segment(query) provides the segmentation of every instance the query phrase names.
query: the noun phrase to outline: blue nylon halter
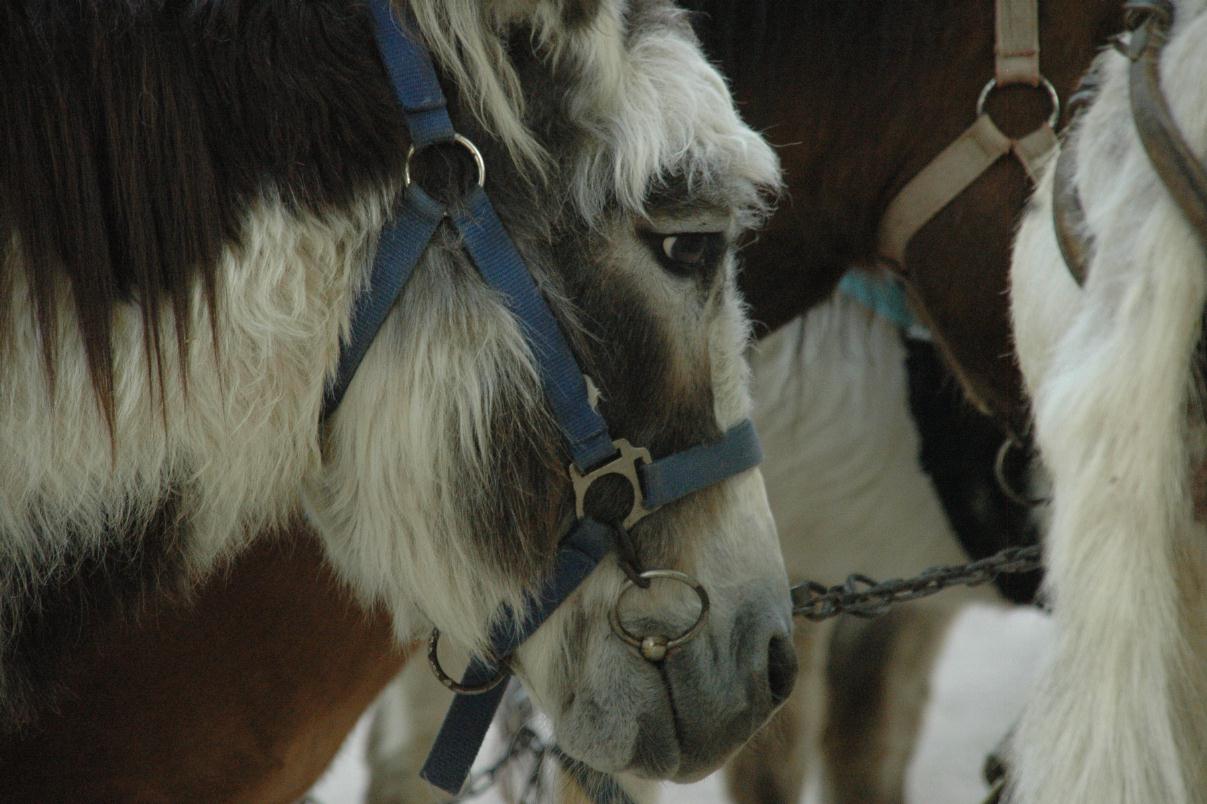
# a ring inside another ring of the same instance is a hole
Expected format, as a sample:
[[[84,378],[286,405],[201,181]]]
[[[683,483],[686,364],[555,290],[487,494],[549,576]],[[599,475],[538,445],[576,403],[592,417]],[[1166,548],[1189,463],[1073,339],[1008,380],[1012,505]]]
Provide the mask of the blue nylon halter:
[[[442,221],[451,222],[483,278],[503,295],[537,361],[544,391],[575,465],[583,474],[613,458],[618,450],[603,419],[590,403],[584,377],[562,332],[481,186],[475,187],[460,204],[446,208],[412,182],[406,189],[393,219],[383,228],[367,286],[354,302],[349,335],[323,406],[323,419],[335,413],[361,361]],[[370,0],[375,38],[416,149],[454,141],[456,134],[429,54],[394,18],[388,0]],[[500,612],[490,635],[491,655],[503,663],[565,601],[596,567],[613,546],[613,526],[587,517],[577,520],[559,546],[552,571],[530,597],[517,628],[511,611]],[[637,467],[644,507],[650,511],[758,465],[763,455],[752,423],[744,420],[721,438]],[[428,781],[453,794],[461,789],[505,691],[502,683],[480,695],[456,695],[421,774]],[[497,675],[498,668],[491,660],[473,658],[461,683],[474,687]]]

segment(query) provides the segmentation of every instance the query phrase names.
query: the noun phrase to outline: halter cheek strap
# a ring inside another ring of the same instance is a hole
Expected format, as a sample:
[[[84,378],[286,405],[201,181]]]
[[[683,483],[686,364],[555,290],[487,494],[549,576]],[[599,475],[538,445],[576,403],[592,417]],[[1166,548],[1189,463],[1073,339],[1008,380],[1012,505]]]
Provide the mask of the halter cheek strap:
[[[585,379],[562,332],[483,189],[485,170],[476,147],[455,132],[430,56],[395,20],[388,0],[370,0],[376,41],[412,138],[412,154],[431,145],[449,143],[467,148],[479,164],[479,184],[456,206],[445,207],[409,180],[394,217],[382,230],[368,284],[353,304],[349,336],[323,406],[324,420],[337,410],[366,352],[440,225],[452,224],[482,277],[504,298],[537,362],[544,394],[560,428],[573,463],[569,473],[581,502],[594,479],[610,474],[624,474],[634,486],[633,510],[625,522],[630,523],[662,506],[756,466],[763,456],[752,423],[739,423],[717,440],[653,461],[646,451],[613,439],[603,418],[590,403]],[[504,685],[486,686],[505,666],[505,662],[584,581],[614,545],[614,526],[581,514],[557,550],[552,570],[529,598],[521,617],[510,611],[500,611],[490,636],[491,658],[474,658],[460,686],[482,688],[482,694],[456,696],[422,772],[423,777],[452,794],[460,790],[503,695]]]

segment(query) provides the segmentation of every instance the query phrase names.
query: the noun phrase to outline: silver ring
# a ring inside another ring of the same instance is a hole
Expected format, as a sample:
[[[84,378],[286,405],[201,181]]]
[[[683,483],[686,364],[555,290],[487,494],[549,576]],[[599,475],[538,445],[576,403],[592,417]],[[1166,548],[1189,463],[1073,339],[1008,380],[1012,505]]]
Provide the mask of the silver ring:
[[[1047,121],[1049,127],[1055,129],[1059,121],[1061,110],[1061,104],[1059,96],[1051,82],[1045,76],[1040,76],[1039,85],[1047,94],[1052,108]],[[989,97],[998,86],[997,77],[989,79],[981,91],[976,104],[976,113],[978,117],[985,113],[985,106]]]
[[[439,629],[433,628],[428,640],[428,657],[429,666],[436,677],[445,687],[458,694],[465,695],[478,695],[489,691],[500,684],[508,675],[508,670],[504,664],[500,663],[495,676],[476,686],[462,685],[446,673],[440,664],[437,651],[440,634]]]
[[[473,159],[477,170],[477,184],[480,189],[484,187],[486,173],[484,159],[481,153],[473,143],[473,142],[457,132],[453,137],[452,142],[461,146],[468,152]],[[410,168],[412,160],[418,151],[415,146],[411,145],[408,150],[404,166],[404,188],[410,186],[412,182]]]
[[[642,657],[653,662],[658,662],[665,658],[670,652],[695,638],[707,622],[710,608],[710,601],[706,589],[693,577],[675,570],[649,570],[639,574],[638,578],[645,580],[666,579],[676,581],[690,587],[696,594],[701,604],[701,609],[694,623],[680,635],[672,638],[661,635],[641,637],[628,631],[620,621],[619,609],[625,594],[637,586],[633,580],[626,580],[609,614],[609,622],[614,633],[624,642],[637,650]]]
[[[1021,445],[1013,438],[1006,438],[996,453],[994,464],[994,475],[999,488],[1008,499],[1021,507],[1030,508],[1045,505],[1051,502],[1051,497],[1032,497],[1015,489],[1007,476],[1006,469],[1006,462],[1010,452],[1014,449],[1021,449]]]

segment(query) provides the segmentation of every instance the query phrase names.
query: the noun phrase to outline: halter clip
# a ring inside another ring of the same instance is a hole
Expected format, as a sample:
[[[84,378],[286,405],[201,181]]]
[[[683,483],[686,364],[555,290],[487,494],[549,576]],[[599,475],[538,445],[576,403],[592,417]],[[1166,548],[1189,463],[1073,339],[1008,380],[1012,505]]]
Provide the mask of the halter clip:
[[[634,447],[627,439],[616,439],[613,443],[618,451],[617,456],[584,474],[573,463],[569,465],[568,472],[574,488],[576,517],[581,520],[586,516],[585,505],[587,492],[595,481],[606,476],[613,475],[622,477],[628,481],[633,495],[632,507],[619,525],[626,531],[654,510],[645,506],[645,496],[638,471],[640,465],[653,463],[648,448]]]

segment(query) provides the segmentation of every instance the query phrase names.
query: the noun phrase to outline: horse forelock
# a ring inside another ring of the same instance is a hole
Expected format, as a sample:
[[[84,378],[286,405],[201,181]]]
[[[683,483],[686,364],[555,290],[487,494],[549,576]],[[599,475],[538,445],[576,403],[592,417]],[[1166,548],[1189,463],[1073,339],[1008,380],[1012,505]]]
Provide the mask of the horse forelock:
[[[411,3],[422,33],[439,63],[487,131],[500,140],[523,174],[537,181],[547,179],[554,163],[570,163],[573,176],[569,197],[579,214],[596,221],[609,202],[641,214],[650,193],[667,180],[685,178],[694,192],[716,194],[737,208],[743,225],[754,225],[764,216],[779,185],[778,161],[763,141],[743,125],[733,108],[726,83],[701,54],[685,13],[664,0],[593,0],[589,2],[479,2],[475,0]],[[540,102],[557,107],[573,130],[564,136],[573,143],[569,153],[554,152],[561,143],[543,144],[531,125],[543,112],[529,108],[534,91]],[[523,69],[508,46],[515,37],[533,48],[549,75],[551,87],[520,86]],[[729,177],[725,186],[716,186],[721,173]]]
[[[735,110],[725,81],[705,58],[685,14],[673,4],[657,0],[607,4],[592,28],[580,32],[572,52],[577,72],[590,78],[579,95],[568,100],[568,117],[584,130],[585,147],[574,158],[573,198],[587,219],[595,218],[605,202],[612,199],[624,209],[644,216],[650,195],[671,182],[682,181],[692,196],[717,199],[736,213],[740,226],[754,226],[764,217],[780,185],[778,160],[764,141],[746,127]]]

